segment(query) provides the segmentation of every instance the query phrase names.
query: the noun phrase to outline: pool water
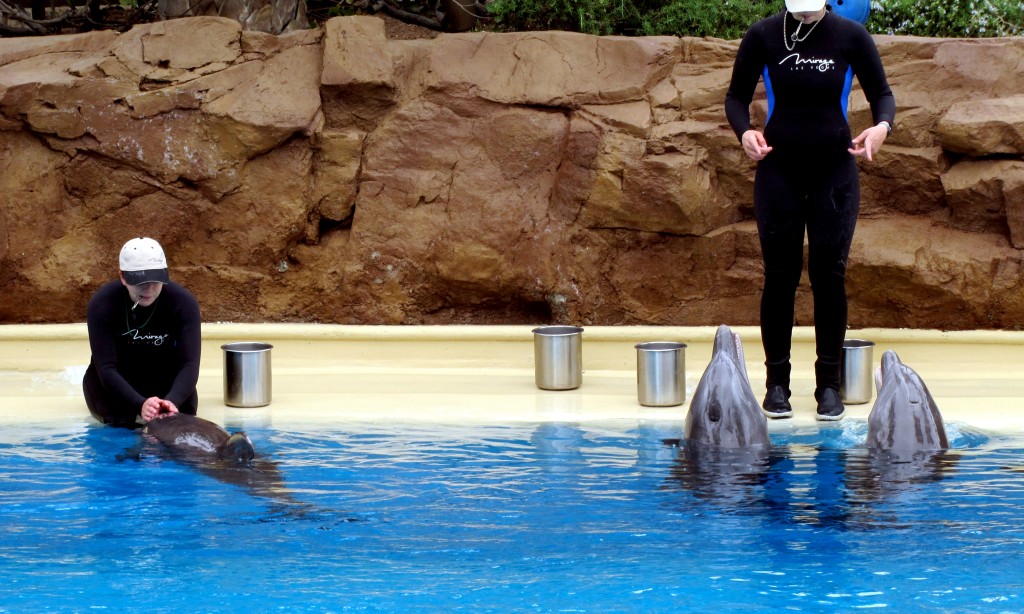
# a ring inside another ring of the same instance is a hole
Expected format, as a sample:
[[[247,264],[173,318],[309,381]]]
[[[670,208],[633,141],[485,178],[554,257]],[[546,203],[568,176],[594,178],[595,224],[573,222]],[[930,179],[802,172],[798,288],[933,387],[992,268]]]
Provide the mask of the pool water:
[[[476,426],[347,424],[248,430],[264,460],[251,470],[235,473],[177,463],[132,432],[89,425],[0,427],[0,525],[2,529],[0,611],[131,610],[161,612],[534,611],[538,612],[711,611],[855,611],[1010,612],[1024,610],[1024,441],[949,427],[952,451],[934,458],[878,459],[861,448],[866,424],[847,419],[833,427],[775,432],[767,459],[692,458],[666,440],[680,437],[681,423],[531,424]]]

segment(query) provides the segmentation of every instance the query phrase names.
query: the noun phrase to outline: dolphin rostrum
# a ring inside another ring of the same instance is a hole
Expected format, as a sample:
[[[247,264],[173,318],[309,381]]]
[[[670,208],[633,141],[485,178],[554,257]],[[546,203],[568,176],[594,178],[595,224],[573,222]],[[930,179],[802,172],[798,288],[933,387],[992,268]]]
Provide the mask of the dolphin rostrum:
[[[749,383],[740,337],[724,324],[717,329],[711,360],[695,390],[684,425],[684,436],[687,441],[698,445],[729,449],[762,448],[766,451],[770,445],[767,421]]]
[[[944,450],[949,447],[948,440],[942,417],[936,404],[923,381],[914,370],[903,364],[895,352],[889,349],[882,356],[881,365],[875,373],[877,396],[868,418],[867,447],[871,449],[887,450],[899,453]]]

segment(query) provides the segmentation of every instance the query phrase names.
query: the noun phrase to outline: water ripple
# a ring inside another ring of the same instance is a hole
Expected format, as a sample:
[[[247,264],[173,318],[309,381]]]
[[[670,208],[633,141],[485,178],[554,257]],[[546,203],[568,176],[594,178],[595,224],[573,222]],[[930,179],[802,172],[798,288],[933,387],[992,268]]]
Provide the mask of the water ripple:
[[[281,474],[277,491],[255,491],[226,482],[138,444],[138,435],[117,429],[8,427],[0,429],[0,518],[6,537],[0,567],[19,590],[0,600],[0,610],[111,609],[130,602],[139,609],[229,611],[239,608],[334,610],[342,609],[604,611],[705,609],[840,610],[873,609],[959,611],[1024,609],[1018,589],[1024,576],[1015,564],[1024,553],[1024,442],[950,425],[951,451],[896,459],[862,448],[866,425],[848,419],[838,426],[775,435],[768,458],[690,458],[664,441],[678,435],[681,425],[615,424],[588,427],[567,423],[473,426],[340,425],[335,429],[251,430],[259,452]],[[191,589],[179,584],[172,595],[160,588],[172,577],[189,577]]]

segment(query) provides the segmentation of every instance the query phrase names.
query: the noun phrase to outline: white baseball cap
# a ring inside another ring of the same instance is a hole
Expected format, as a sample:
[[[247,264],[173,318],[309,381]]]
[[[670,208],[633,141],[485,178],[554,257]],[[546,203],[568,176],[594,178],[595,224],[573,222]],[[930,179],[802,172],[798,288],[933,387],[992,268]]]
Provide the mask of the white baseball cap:
[[[791,13],[819,12],[825,5],[827,0],[785,0],[786,9]]]
[[[130,285],[136,285],[149,282],[168,283],[169,279],[165,254],[160,244],[153,239],[141,237],[129,240],[122,248],[119,257],[120,270],[126,282]]]

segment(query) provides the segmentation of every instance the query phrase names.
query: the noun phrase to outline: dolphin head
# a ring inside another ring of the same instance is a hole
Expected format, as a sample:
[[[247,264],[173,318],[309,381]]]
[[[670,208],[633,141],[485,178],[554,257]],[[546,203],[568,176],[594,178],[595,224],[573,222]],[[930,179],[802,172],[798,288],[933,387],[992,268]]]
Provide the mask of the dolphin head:
[[[255,455],[254,449],[252,443],[244,432],[239,431],[230,435],[221,448],[220,453],[220,458],[224,460],[234,461],[242,463],[246,463],[252,461]]]
[[[745,448],[753,446],[762,446],[767,449],[769,442],[767,421],[751,388],[747,374],[742,346],[739,335],[732,332],[728,326],[722,325],[717,329],[711,360],[696,389],[688,411],[684,428],[685,438],[691,442],[723,448]]]
[[[899,396],[907,404],[916,405],[924,402],[922,392],[927,394],[927,390],[921,378],[911,368],[902,363],[896,352],[888,349],[883,355],[880,365],[875,374],[876,386],[880,394],[884,391],[887,396]]]
[[[901,362],[896,352],[889,350],[882,355],[881,365],[875,375],[877,391],[876,399],[868,418],[869,431],[867,443],[869,448],[909,452],[948,449],[948,440],[941,415],[935,402],[922,379],[914,370]]]

